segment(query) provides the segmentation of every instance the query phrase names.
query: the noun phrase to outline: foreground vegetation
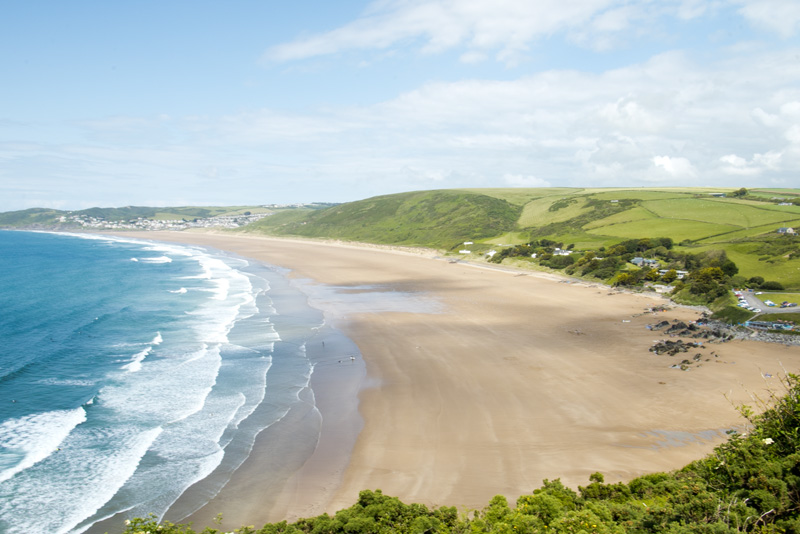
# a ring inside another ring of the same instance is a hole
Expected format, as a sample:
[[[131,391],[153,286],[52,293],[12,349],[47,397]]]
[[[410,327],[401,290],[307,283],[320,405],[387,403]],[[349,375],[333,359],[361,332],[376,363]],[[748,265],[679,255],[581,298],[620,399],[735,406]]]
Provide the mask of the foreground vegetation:
[[[558,480],[545,480],[540,488],[518,498],[513,508],[503,496],[495,496],[483,510],[459,513],[454,507],[429,508],[419,504],[405,504],[396,498],[384,495],[379,491],[363,491],[354,505],[333,515],[325,514],[291,523],[283,522],[265,525],[261,528],[243,527],[235,531],[245,534],[402,534],[449,533],[468,534],[497,533],[501,534],[534,533],[597,534],[648,533],[702,533],[717,534],[746,532],[794,534],[800,532],[800,386],[797,375],[789,375],[785,381],[786,391],[783,397],[770,396],[759,409],[768,408],[757,416],[751,407],[742,406],[739,411],[752,424],[747,433],[730,432],[730,438],[706,457],[674,472],[649,474],[625,483],[605,484],[600,473],[592,475],[588,485],[575,491],[566,487]],[[190,534],[195,532],[189,525],[159,524],[153,517],[130,521],[124,534],[152,533]],[[218,534],[218,529],[208,527],[202,533]]]

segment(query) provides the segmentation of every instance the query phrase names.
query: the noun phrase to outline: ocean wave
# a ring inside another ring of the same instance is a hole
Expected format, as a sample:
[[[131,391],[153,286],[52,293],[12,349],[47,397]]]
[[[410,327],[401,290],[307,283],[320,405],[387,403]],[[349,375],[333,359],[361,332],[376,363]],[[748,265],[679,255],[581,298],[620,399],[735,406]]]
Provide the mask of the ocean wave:
[[[37,384],[47,385],[68,386],[76,386],[80,387],[93,386],[97,384],[97,380],[85,379],[67,379],[51,378],[47,378],[36,381]]]
[[[57,451],[58,447],[74,428],[86,420],[86,412],[81,406],[73,410],[60,410],[25,416],[0,423],[0,482],[7,480],[16,474],[38,463]]]
[[[121,368],[126,369],[130,372],[137,372],[141,370],[142,366],[142,362],[151,352],[153,348],[149,347],[134,355],[134,356],[130,363],[126,364]]]
[[[183,294],[187,293],[188,290],[184,287],[179,288],[181,289],[175,290],[168,290],[169,293],[178,294]]]
[[[0,502],[0,518],[15,518],[4,526],[9,534],[40,532],[63,534],[70,532],[102,508],[105,504],[133,475],[147,451],[162,431],[160,427],[143,430],[128,426],[112,432],[92,430],[74,433],[65,442],[62,449],[47,459],[47,469],[38,470],[34,468],[5,482],[2,491],[15,495],[15,499]],[[103,450],[103,454],[97,454],[97,450]],[[109,448],[109,442],[113,444],[113,448]]]
[[[167,256],[159,256],[155,257],[139,258],[138,262],[139,261],[145,263],[157,264],[166,263],[170,263],[174,260]]]

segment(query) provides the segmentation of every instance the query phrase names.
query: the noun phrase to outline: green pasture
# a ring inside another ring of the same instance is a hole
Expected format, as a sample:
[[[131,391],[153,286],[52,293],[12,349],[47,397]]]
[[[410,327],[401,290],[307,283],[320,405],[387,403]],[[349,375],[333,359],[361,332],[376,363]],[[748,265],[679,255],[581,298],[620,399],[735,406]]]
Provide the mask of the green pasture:
[[[783,224],[778,225],[774,224],[768,224],[739,230],[722,235],[713,236],[697,241],[700,244],[723,243],[766,235],[773,234],[777,235],[777,229],[782,226],[796,227],[800,226],[800,219],[796,219],[791,221],[787,221]]]
[[[489,188],[485,189],[481,188],[469,188],[459,190],[472,193],[485,195],[503,200],[515,205],[522,206],[534,200],[546,197],[550,197],[559,195],[564,196],[574,195],[583,191],[581,188],[561,188],[556,187],[552,188]]]
[[[496,245],[519,245],[528,243],[531,239],[528,232],[508,232],[498,236],[482,240],[481,242]]]
[[[644,207],[660,217],[712,223],[720,221],[743,228],[786,221],[788,216],[784,213],[749,205],[727,202],[722,199],[674,199],[649,201],[642,203]]]
[[[658,218],[660,219],[646,219],[611,225],[589,230],[588,233],[616,237],[623,239],[633,239],[645,237],[670,237],[677,243],[686,240],[696,240],[706,238],[710,236],[728,233],[739,228],[730,225],[688,220]]]
[[[577,231],[558,233],[548,238],[562,243],[566,246],[573,244],[575,250],[596,250],[602,247],[610,247],[619,242],[619,239],[601,235],[595,235],[590,233]]]
[[[800,189],[769,189],[760,188],[756,189],[751,189],[747,192],[750,194],[755,194],[759,193],[776,197],[780,198],[785,197],[800,196]]]
[[[617,224],[650,219],[655,219],[658,217],[648,210],[638,206],[630,209],[589,223],[583,226],[583,230],[589,230]]]
[[[563,222],[588,212],[591,212],[593,208],[585,208],[583,199],[580,197],[575,198],[577,201],[555,211],[548,210],[553,204],[562,200],[562,197],[556,196],[552,196],[533,200],[525,205],[518,220],[519,227],[530,227],[541,226],[553,223]],[[570,200],[569,196],[565,195],[563,199]]]
[[[586,195],[599,200],[620,200],[627,199],[650,200],[678,198],[689,198],[696,193],[686,191],[681,189],[667,189],[663,190],[651,189],[604,189],[600,190],[588,190],[584,192]]]
[[[675,193],[691,194],[693,195],[698,194],[727,193],[732,191],[732,188],[693,187],[646,187],[641,188],[621,187],[603,187],[601,188],[585,188],[584,192],[588,194],[626,191],[639,192]]]

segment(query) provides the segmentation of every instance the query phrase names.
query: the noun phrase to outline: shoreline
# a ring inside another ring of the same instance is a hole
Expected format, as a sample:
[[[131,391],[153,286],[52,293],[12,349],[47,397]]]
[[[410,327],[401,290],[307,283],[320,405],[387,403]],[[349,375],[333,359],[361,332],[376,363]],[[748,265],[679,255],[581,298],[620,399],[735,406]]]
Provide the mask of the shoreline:
[[[703,347],[703,365],[685,373],[668,367],[676,361],[647,352],[653,341],[665,334],[647,330],[646,325],[666,319],[693,320],[698,311],[678,307],[655,315],[643,310],[667,301],[650,295],[628,294],[586,282],[560,283],[567,280],[547,273],[516,271],[433,260],[433,256],[370,247],[219,233],[125,232],[127,237],[209,246],[291,270],[289,276],[334,325],[356,343],[366,365],[364,388],[336,393],[354,399],[353,412],[363,418],[363,429],[331,422],[322,439],[330,439],[293,475],[267,510],[258,491],[258,462],[265,457],[261,435],[249,459],[236,471],[243,483],[224,487],[216,504],[226,503],[227,510],[207,510],[210,518],[222,511],[225,528],[331,513],[354,504],[360,490],[379,489],[408,503],[455,506],[461,510],[483,508],[496,493],[513,499],[540,486],[543,479],[560,478],[567,486],[587,485],[589,474],[599,470],[610,484],[649,472],[672,470],[704,455],[726,438],[724,430],[743,424],[732,404],[751,402],[749,395],[773,384],[763,377],[797,369],[800,357],[797,347],[768,346],[753,341],[736,341]],[[348,458],[330,462],[330,450],[345,450],[343,437],[332,432],[357,434]],[[352,299],[358,295],[397,306],[375,309]],[[339,401],[320,393],[319,404]],[[194,515],[195,524],[206,525],[204,515]]]

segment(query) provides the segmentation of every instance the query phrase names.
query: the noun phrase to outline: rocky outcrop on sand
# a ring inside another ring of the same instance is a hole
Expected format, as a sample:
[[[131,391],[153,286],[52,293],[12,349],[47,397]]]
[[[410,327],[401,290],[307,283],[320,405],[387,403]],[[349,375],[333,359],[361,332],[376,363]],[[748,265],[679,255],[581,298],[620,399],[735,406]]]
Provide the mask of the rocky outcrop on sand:
[[[700,367],[704,362],[719,361],[720,355],[715,351],[709,351],[709,345],[724,343],[734,340],[750,340],[788,345],[800,345],[800,336],[746,328],[708,320],[704,313],[697,321],[688,324],[678,320],[671,322],[664,320],[656,324],[648,325],[648,329],[661,332],[672,338],[655,341],[649,350],[652,354],[673,357],[682,354],[694,354],[689,358],[685,358],[678,362],[671,363],[671,367],[688,370],[694,367]]]

